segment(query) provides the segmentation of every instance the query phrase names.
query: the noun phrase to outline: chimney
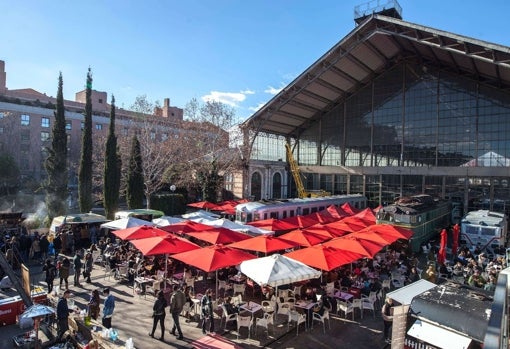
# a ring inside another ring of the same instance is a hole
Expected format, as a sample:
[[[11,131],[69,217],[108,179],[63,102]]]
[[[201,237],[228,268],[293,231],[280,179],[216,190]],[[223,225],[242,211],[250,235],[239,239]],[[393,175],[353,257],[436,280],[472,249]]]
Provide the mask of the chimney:
[[[164,102],[162,114],[163,117],[168,118],[170,113],[169,114],[170,103],[170,99],[165,97]]]
[[[6,82],[6,81],[5,62],[2,60],[0,60],[0,93],[4,93],[7,91]]]

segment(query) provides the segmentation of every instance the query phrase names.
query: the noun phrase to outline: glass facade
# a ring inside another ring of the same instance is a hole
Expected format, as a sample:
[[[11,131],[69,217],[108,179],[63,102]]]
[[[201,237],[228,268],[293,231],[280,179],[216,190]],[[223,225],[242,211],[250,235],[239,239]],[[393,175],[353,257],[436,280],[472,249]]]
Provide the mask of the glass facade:
[[[498,200],[502,200],[505,206],[510,206],[510,191],[507,177],[489,173],[485,176],[471,177],[466,168],[510,167],[510,95],[508,91],[484,84],[469,77],[422,63],[403,62],[392,67],[326,113],[290,143],[297,143],[293,153],[300,166],[338,166],[338,173],[331,169],[322,174],[306,174],[305,185],[308,189],[322,189],[336,194],[345,193],[363,193],[368,197],[372,207],[392,200],[397,196],[421,193],[428,193],[443,197],[465,196],[461,199],[469,208],[481,207],[488,196],[494,204]],[[284,155],[283,136],[257,135],[255,143],[261,150],[260,145],[264,144],[264,150],[255,153],[258,160],[273,160]],[[451,175],[448,168],[456,168]],[[346,172],[346,168],[357,169]],[[377,168],[386,168],[378,172]],[[366,168],[373,169],[367,173]]]

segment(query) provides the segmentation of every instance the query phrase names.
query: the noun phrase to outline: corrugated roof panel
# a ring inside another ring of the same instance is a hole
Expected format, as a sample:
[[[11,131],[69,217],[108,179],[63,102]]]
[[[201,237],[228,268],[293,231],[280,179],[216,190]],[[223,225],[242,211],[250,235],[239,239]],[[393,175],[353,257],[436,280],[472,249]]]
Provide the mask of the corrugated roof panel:
[[[334,65],[341,70],[348,71],[350,76],[351,76],[357,80],[360,81],[364,80],[370,73],[365,70],[357,64],[352,61],[353,60],[347,59],[343,59],[338,62],[338,63]]]
[[[377,53],[366,45],[359,45],[350,52],[355,57],[373,70],[378,71],[381,67],[385,65],[386,61],[385,59],[380,57]]]
[[[339,96],[340,91],[336,91],[328,88],[322,85],[317,82],[313,83],[307,87],[307,90],[309,90],[330,100],[334,100],[338,98]]]
[[[385,34],[381,33],[376,33],[369,38],[369,42],[375,47],[389,59],[390,59],[397,55],[400,51],[399,47],[395,43],[390,35]]]
[[[351,89],[354,85],[352,81],[347,78],[345,78],[335,72],[329,71],[323,74],[322,73],[321,79],[344,91],[347,91]]]

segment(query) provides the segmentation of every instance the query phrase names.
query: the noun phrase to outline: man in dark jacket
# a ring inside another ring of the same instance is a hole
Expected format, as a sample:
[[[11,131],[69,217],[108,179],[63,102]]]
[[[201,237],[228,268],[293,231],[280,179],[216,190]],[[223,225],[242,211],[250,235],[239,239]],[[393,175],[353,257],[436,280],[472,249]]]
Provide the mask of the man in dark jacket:
[[[74,286],[81,286],[79,282],[79,280],[83,264],[82,265],[81,257],[79,253],[79,250],[76,250],[75,255],[73,259],[74,275]]]
[[[210,322],[210,333],[214,332],[214,327],[213,308],[212,289],[207,289],[205,295],[201,298],[202,318],[203,318],[202,329],[203,334],[206,334],[206,324],[208,318]]]
[[[172,330],[170,332],[174,335],[176,335],[175,331],[177,330],[178,334],[177,340],[178,339],[180,340],[184,338],[180,325],[179,320],[180,313],[182,312],[184,304],[185,304],[186,300],[185,294],[181,291],[178,285],[173,285],[173,293],[170,299],[170,312],[172,316],[174,323]]]
[[[69,290],[65,290],[62,297],[58,300],[56,312],[57,320],[57,339],[60,340],[63,336],[66,331],[69,330],[68,320],[69,314],[73,312],[73,310],[68,308],[67,300],[70,296],[71,292]]]

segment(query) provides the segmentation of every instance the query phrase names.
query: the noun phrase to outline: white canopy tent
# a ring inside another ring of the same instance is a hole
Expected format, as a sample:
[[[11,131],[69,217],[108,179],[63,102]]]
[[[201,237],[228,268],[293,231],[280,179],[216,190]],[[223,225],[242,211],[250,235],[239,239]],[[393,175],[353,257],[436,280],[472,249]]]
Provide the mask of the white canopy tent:
[[[200,222],[202,223],[211,226],[217,227],[221,227],[240,232],[244,232],[251,233],[251,235],[271,235],[275,232],[262,229],[252,226],[239,224],[231,221],[227,219],[221,218],[223,219],[208,220],[204,220]]]
[[[148,226],[154,226],[154,223],[144,220],[132,217],[126,217],[128,218],[123,218],[109,222],[101,224],[100,227],[112,230],[117,230],[124,229],[132,227],[147,225]]]
[[[220,218],[220,215],[215,214],[211,212],[203,210],[199,210],[199,211],[194,212],[181,215],[181,217],[185,219],[192,220],[199,218],[210,218],[215,219]]]
[[[321,272],[302,263],[293,259],[278,254],[274,254],[269,256],[245,261],[241,263],[239,268],[241,272],[261,286],[270,285],[268,286],[276,287],[296,282],[318,278],[321,276]]]
[[[184,218],[175,217],[169,216],[162,216],[162,217],[154,219],[151,221],[158,227],[162,227],[177,223],[184,221]]]
[[[391,292],[388,292],[386,296],[391,298],[395,301],[403,305],[410,305],[413,298],[437,286],[438,285],[423,279],[417,281],[403,287],[397,289]]]

